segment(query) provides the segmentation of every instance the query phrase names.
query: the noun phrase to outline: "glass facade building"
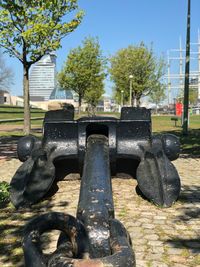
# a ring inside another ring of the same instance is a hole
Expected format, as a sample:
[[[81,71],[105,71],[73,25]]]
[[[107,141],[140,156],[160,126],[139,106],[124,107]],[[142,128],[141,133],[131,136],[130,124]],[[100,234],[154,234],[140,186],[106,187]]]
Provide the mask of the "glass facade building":
[[[56,85],[56,56],[53,52],[42,57],[42,59],[33,65],[30,72],[29,82],[30,96],[30,100],[33,101],[45,101],[49,100],[50,96]]]
[[[69,90],[63,90],[60,88],[56,87],[52,92],[49,99],[52,100],[62,100],[69,99],[73,99],[73,95],[71,91]]]

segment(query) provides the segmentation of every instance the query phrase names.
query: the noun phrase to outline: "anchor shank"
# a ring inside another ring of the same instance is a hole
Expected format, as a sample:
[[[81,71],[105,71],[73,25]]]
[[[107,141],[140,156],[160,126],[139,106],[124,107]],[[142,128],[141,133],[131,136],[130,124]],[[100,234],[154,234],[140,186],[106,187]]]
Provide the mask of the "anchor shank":
[[[109,151],[108,140],[106,136],[100,135],[90,135],[87,141],[87,146],[84,163],[83,174],[81,181],[81,185],[79,201],[77,212],[77,218],[83,222],[89,237],[90,258],[95,258],[104,257],[111,254],[110,245],[109,238],[110,240],[110,231],[109,220],[114,218],[114,207],[113,202],[111,181],[110,172]]]

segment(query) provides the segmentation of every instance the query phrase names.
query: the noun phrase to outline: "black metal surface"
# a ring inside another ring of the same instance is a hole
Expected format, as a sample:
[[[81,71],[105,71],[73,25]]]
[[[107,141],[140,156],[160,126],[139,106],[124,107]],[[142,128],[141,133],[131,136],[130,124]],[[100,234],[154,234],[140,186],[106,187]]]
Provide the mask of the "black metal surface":
[[[136,266],[135,259],[130,243],[127,241],[128,239],[127,233],[123,225],[118,221],[114,219],[113,218],[110,222],[110,240],[112,255],[107,256],[102,258],[94,259],[87,258],[85,259],[73,259],[63,255],[57,255],[49,259],[48,266],[51,267],[134,267]]]
[[[51,213],[40,216],[31,221],[25,228],[23,243],[23,247],[25,258],[25,265],[30,267],[55,266],[83,266],[116,266],[131,267],[135,266],[135,258],[130,244],[130,240],[127,232],[123,225],[118,221],[114,219],[114,208],[112,196],[111,179],[110,172],[109,155],[108,138],[102,135],[90,135],[88,139],[86,152],[79,200],[77,212],[77,219],[69,215],[65,215],[61,213]],[[52,229],[56,229],[62,231],[61,237],[59,238],[57,250],[48,258],[42,253],[40,240],[41,236],[44,232]],[[85,257],[87,254],[87,260]]]
[[[61,257],[64,250],[65,256],[72,257],[70,258],[82,257],[87,250],[87,235],[84,227],[82,223],[72,216],[61,213],[55,212],[50,213],[41,215],[35,218],[27,224],[24,230],[23,247],[25,262],[26,267],[45,267],[49,266],[48,264],[49,258],[42,253],[41,242],[41,235],[47,231],[56,229],[61,231],[69,238],[69,242],[65,243],[65,246],[59,247],[51,256],[51,260],[57,257]]]
[[[110,176],[109,155],[108,139],[102,135],[92,135],[88,137],[87,149],[84,164],[83,173],[81,181],[81,185],[79,201],[77,213],[77,218],[83,222],[87,232],[89,236],[90,244],[90,253],[92,258],[104,257],[111,254],[110,247],[110,231],[109,220],[114,217],[114,208],[112,196],[111,180]]]
[[[49,191],[53,183],[55,176],[55,167],[51,159],[47,155],[47,154],[44,150],[40,148],[40,149],[32,151],[31,155],[19,168],[15,175],[10,184],[10,197],[12,202],[16,208],[22,207],[26,207],[37,202],[46,194],[43,193]]]
[[[24,162],[31,156],[31,152],[34,150],[35,150],[39,149],[41,145],[41,141],[37,138],[34,136],[31,135],[23,137],[18,141],[17,151],[18,159],[23,162]]]
[[[166,167],[171,166],[170,161],[175,159],[179,156],[180,146],[179,140],[176,136],[169,134],[154,136],[151,133],[151,121],[150,110],[143,108],[131,108],[127,107],[122,109],[121,118],[103,117],[82,118],[78,120],[72,120],[73,113],[72,111],[68,114],[66,110],[53,111],[47,112],[44,122],[44,135],[42,141],[36,140],[36,138],[26,137],[19,142],[18,149],[20,158],[24,160],[30,155],[21,168],[16,173],[11,182],[11,200],[16,207],[31,205],[41,200],[41,198],[47,194],[56,179],[54,169],[55,163],[60,159],[71,160],[78,162],[76,171],[82,173],[88,135],[97,134],[108,136],[109,154],[111,170],[111,174],[115,175],[117,171],[116,163],[125,159],[131,159],[140,163],[140,171],[138,172],[136,167],[132,170],[140,175],[135,177],[139,182],[139,186],[141,190],[149,200],[160,206],[171,206],[178,197],[180,189],[180,180],[175,168],[171,167],[169,172],[165,171]],[[150,177],[149,174],[149,165],[144,163],[147,159],[151,158],[152,165]],[[153,189],[151,194],[146,193],[148,188],[144,188],[147,181]],[[38,148],[46,156],[37,155]],[[156,161],[159,161],[159,168],[156,167]],[[164,193],[167,197],[161,198]],[[124,171],[127,167],[124,164]],[[69,172],[71,167],[69,163]],[[167,193],[169,188],[170,194]],[[146,177],[144,181],[142,177]],[[39,174],[37,169],[40,169]],[[122,165],[121,171],[123,171]],[[161,184],[165,187],[160,186]]]
[[[129,236],[122,224],[114,219],[114,209],[112,195],[111,176],[119,172],[129,173],[137,179],[139,189],[146,198],[158,206],[169,207],[178,199],[180,191],[180,178],[174,166],[171,162],[179,156],[180,144],[176,136],[169,134],[155,136],[151,134],[151,119],[150,110],[143,108],[123,108],[120,119],[109,117],[87,117],[77,120],[73,119],[74,112],[70,110],[47,112],[44,122],[43,139],[41,140],[31,136],[21,139],[18,145],[18,154],[23,163],[14,176],[11,182],[11,200],[16,208],[26,207],[38,202],[49,192],[58,180],[64,178],[64,174],[59,174],[59,168],[64,165],[65,173],[78,172],[82,174],[79,202],[77,212],[77,219],[70,216],[56,213],[51,213],[37,218],[28,224],[25,230],[24,247],[26,266],[35,267],[47,266],[102,267],[128,267],[135,266],[134,254],[131,248]],[[40,235],[50,229],[58,229],[62,231],[58,241],[57,250],[48,258],[43,255],[40,246]],[[76,238],[72,238],[71,232],[75,233]],[[31,264],[36,256],[37,261]]]

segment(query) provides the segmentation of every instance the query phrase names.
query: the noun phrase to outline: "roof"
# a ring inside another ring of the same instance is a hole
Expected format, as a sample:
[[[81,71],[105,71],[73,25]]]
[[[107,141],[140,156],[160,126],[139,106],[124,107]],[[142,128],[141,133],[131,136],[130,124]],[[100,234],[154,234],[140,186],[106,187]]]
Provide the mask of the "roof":
[[[55,88],[52,92],[49,99],[61,99],[59,100],[64,99],[73,99],[73,95],[71,91],[72,90],[64,90],[60,88]]]

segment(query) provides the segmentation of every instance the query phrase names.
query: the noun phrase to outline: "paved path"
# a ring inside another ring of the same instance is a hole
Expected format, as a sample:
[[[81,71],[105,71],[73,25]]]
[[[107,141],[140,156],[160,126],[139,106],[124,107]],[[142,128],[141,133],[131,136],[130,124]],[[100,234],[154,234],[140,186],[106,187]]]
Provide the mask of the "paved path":
[[[132,240],[136,257],[137,267],[180,267],[184,266],[189,267],[200,267],[200,158],[181,157],[174,162],[181,177],[182,189],[180,197],[173,207],[164,209],[155,206],[140,197],[136,193],[135,188],[137,184],[136,180],[132,179],[114,178],[112,182],[115,207],[115,215],[125,226],[129,232]],[[80,180],[67,180],[67,179],[58,183],[59,189],[57,193],[52,197],[35,206],[32,211],[18,212],[10,205],[1,209],[0,222],[0,266],[4,267],[8,266],[13,267],[23,266],[21,246],[21,238],[23,226],[27,220],[38,214],[50,211],[60,211],[75,215],[77,206],[80,184]],[[9,182],[16,169],[21,163],[15,158],[15,154],[12,154],[14,158],[4,157],[0,160],[0,181],[4,180]],[[47,250],[53,250],[54,242],[57,237],[55,232],[46,238],[51,241],[50,246]]]

